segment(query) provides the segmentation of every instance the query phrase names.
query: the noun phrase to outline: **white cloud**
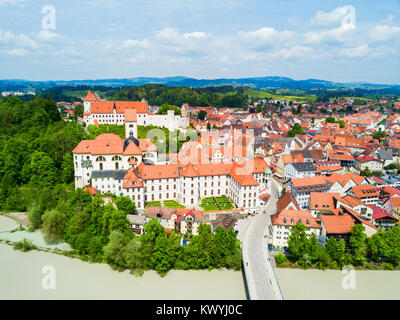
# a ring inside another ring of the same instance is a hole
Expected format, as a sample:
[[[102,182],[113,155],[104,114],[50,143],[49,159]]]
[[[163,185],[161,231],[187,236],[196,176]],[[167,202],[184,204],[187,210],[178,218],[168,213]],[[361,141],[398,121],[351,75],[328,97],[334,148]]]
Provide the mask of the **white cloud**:
[[[17,4],[29,1],[27,0],[0,0],[0,4]]]
[[[40,41],[46,42],[57,41],[62,40],[64,37],[59,34],[51,32],[51,31],[44,29],[43,29],[38,33],[37,38]]]
[[[149,42],[147,39],[139,40],[132,39],[128,39],[122,42],[122,46],[125,48],[148,48],[149,46]]]
[[[206,39],[211,37],[211,35],[203,32],[195,31],[197,32],[185,33],[181,34],[177,29],[171,28],[165,28],[155,32],[154,36],[156,40],[164,43],[168,43],[178,45],[187,45],[194,44],[198,41],[202,41]]]
[[[400,35],[400,27],[391,25],[376,25],[369,33],[369,37],[374,41],[385,41],[390,39],[394,36],[396,35]]]
[[[310,47],[302,46],[293,46],[295,47],[288,48],[284,48],[280,50],[276,53],[277,56],[281,58],[300,58],[298,59],[310,58],[312,57],[314,53],[314,49]]]
[[[5,51],[10,55],[19,56],[23,56],[29,53],[29,51],[25,49],[17,48],[9,50]]]
[[[286,30],[282,31],[278,31],[273,28],[269,27],[265,27],[254,31],[240,31],[237,33],[239,40],[243,42],[253,46],[257,46],[269,44],[276,44],[280,43],[285,42],[294,37],[295,33],[292,31]]]
[[[359,58],[367,56],[370,51],[370,49],[368,45],[364,44],[357,47],[351,48],[345,48],[339,51],[338,54],[338,55],[342,57],[355,58]]]
[[[345,24],[337,28],[326,30],[321,31],[317,32],[311,31],[305,33],[305,43],[311,44],[313,43],[328,42],[332,41],[341,42],[345,42],[351,40],[350,33],[356,28],[350,24]]]
[[[201,39],[207,37],[207,34],[203,32],[193,32],[191,33],[185,33],[183,34],[183,38],[188,39]]]
[[[348,5],[347,6],[339,7],[330,12],[317,11],[316,15],[311,21],[311,25],[329,27],[334,27],[339,25],[348,24],[347,17],[354,20],[349,22],[355,25],[355,10],[354,6]]]
[[[19,46],[26,48],[37,49],[38,45],[36,41],[32,39],[28,36],[24,34],[20,34],[18,35],[8,31],[2,31],[0,28],[0,43],[7,44],[9,44]]]

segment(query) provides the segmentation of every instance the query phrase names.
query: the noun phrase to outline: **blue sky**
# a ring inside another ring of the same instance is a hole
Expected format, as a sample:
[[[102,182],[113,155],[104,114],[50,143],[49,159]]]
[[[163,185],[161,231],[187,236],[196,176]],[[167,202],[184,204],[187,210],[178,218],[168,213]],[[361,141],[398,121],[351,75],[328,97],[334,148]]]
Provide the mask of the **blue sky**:
[[[297,79],[314,78],[341,82],[362,81],[377,83],[400,83],[400,0],[355,0],[351,1],[271,0],[94,0],[87,1],[67,0],[56,1],[27,0],[0,0],[0,79],[60,80],[154,76],[159,77],[179,75],[198,78],[219,78],[265,76],[285,76]],[[49,16],[49,11],[41,11],[50,4],[56,14]]]

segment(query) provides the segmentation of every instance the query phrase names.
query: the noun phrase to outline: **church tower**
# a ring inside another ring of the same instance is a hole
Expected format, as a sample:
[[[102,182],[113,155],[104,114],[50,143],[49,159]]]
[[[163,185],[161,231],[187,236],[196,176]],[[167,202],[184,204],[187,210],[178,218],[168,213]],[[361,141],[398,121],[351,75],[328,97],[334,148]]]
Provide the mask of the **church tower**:
[[[133,133],[133,137],[138,138],[137,129],[137,113],[136,109],[125,109],[125,136],[126,140],[131,134],[131,132]]]
[[[90,90],[89,90],[87,95],[84,99],[84,112],[87,113],[91,113],[91,103],[94,102],[98,101],[98,99],[96,99],[96,96],[92,94]]]

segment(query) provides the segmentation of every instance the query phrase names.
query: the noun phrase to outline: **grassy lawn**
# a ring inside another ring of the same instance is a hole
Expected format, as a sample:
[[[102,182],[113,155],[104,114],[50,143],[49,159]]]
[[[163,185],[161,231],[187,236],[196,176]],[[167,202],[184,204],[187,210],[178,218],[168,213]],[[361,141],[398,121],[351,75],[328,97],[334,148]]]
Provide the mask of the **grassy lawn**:
[[[212,211],[219,210],[219,207],[215,203],[212,197],[208,197],[203,199],[201,204],[200,207],[201,207],[206,211]],[[219,197],[215,197],[215,198],[222,210],[230,210],[234,208],[233,204],[230,201],[228,197],[224,196],[217,196]]]
[[[224,203],[219,202],[219,204],[221,208],[221,209],[226,210],[232,210],[234,207],[232,203],[228,202],[222,202]]]
[[[147,207],[162,207],[161,202],[159,201],[154,201],[150,202],[147,202]]]
[[[204,211],[215,211],[219,210],[218,206],[216,204],[208,203],[203,203],[199,206],[202,207]]]
[[[163,202],[165,207],[170,208],[183,208],[181,209],[185,208],[185,206],[181,204],[174,200],[164,200]]]
[[[280,94],[275,94],[265,91],[259,90],[255,90],[250,88],[246,88],[243,93],[247,94],[250,98],[261,98],[259,99],[266,98],[275,99],[302,103],[306,102],[310,102],[313,103],[316,101],[317,97],[313,95],[296,96],[292,95]]]

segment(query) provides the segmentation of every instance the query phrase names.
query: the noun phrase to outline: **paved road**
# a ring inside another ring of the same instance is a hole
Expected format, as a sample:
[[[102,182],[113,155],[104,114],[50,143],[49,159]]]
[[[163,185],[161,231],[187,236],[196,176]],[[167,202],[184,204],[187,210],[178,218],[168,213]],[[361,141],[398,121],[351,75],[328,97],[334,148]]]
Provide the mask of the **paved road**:
[[[249,291],[250,299],[255,300],[270,300],[283,299],[279,289],[279,285],[276,280],[270,260],[267,260],[267,240],[265,237],[267,234],[267,226],[270,222],[270,215],[276,212],[277,196],[276,198],[277,183],[272,179],[272,195],[264,211],[260,210],[259,214],[254,217],[248,219],[247,226],[242,226],[241,230],[242,234],[240,238],[243,244],[242,247],[244,267]]]

